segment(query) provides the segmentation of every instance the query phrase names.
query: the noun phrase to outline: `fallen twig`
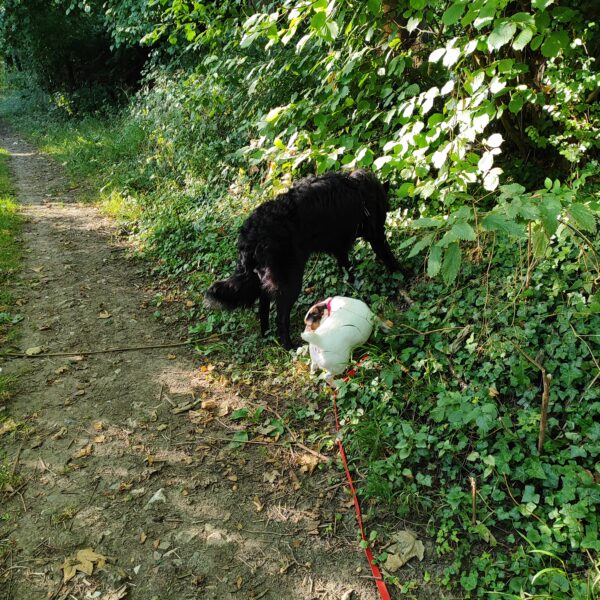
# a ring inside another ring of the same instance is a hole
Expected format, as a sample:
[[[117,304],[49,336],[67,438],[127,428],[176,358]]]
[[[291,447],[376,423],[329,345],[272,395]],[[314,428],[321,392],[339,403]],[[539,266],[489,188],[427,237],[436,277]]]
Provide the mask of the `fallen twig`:
[[[264,531],[254,530],[243,529],[239,529],[238,531],[242,531],[247,533],[258,534],[268,535],[287,536],[295,536],[296,532],[289,533],[285,532]]]
[[[11,469],[11,473],[10,474],[11,478],[14,477],[19,461],[21,452],[24,444],[25,440],[23,439],[17,451],[17,453],[13,464]]]
[[[471,521],[472,525],[475,525],[477,520],[476,517],[476,504],[477,490],[476,481],[474,477],[470,477],[471,490],[472,502],[472,514]]]
[[[83,356],[99,354],[120,352],[135,351],[150,349],[180,347],[189,345],[194,342],[188,339],[184,342],[143,346],[138,346],[118,348],[111,348],[102,350],[86,351],[61,352],[55,353],[41,353],[33,355],[29,355],[24,353],[7,353],[0,355],[0,358],[39,358],[54,357],[77,356]]]
[[[514,340],[509,340],[520,353],[533,365],[541,372],[543,388],[542,394],[540,416],[540,426],[537,449],[539,454],[541,455],[545,439],[545,435],[547,424],[550,387],[552,379],[552,375],[546,372],[545,367],[526,353]]]

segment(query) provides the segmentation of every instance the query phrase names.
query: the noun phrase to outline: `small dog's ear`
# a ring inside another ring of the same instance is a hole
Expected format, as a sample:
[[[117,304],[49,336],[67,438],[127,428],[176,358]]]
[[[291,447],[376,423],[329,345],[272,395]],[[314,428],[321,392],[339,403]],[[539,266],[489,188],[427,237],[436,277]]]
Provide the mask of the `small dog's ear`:
[[[383,184],[383,187],[386,194],[388,194],[390,189],[390,183],[389,181],[385,181]]]

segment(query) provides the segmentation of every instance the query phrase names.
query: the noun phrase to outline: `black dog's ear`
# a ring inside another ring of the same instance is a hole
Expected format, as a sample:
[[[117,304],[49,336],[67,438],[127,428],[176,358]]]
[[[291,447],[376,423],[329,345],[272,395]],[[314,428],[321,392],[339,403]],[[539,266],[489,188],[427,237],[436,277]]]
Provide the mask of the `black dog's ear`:
[[[383,184],[383,187],[386,194],[388,194],[390,189],[390,183],[389,181],[385,181]]]

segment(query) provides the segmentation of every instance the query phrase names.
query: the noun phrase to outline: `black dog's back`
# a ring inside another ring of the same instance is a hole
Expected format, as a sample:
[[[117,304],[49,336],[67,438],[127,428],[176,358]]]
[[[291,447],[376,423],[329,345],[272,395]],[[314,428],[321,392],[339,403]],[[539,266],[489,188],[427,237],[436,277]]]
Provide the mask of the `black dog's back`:
[[[384,226],[388,204],[385,188],[369,171],[357,171],[351,174],[332,173],[299,181],[289,191],[258,207],[242,225],[238,240],[239,259],[235,274],[228,280],[214,284],[207,292],[207,298],[211,304],[227,308],[250,304],[252,295],[261,300],[260,315],[263,334],[268,327],[269,302],[275,299],[278,314],[277,319],[279,337],[284,347],[292,347],[289,332],[289,312],[300,292],[304,267],[311,253],[326,252],[335,255],[341,267],[348,269],[350,265],[348,255],[355,240],[359,237],[365,238],[390,270],[398,270],[399,266],[385,239]],[[241,281],[246,281],[244,299],[230,297],[236,288],[241,288]]]

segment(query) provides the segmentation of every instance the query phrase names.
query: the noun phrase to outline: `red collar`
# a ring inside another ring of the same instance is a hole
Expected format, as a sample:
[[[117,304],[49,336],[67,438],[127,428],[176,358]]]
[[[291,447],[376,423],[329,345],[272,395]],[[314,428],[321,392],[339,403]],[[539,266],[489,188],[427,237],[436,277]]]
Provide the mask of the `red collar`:
[[[332,315],[331,314],[331,305],[332,299],[331,297],[326,300],[326,307],[328,312],[328,316]]]

